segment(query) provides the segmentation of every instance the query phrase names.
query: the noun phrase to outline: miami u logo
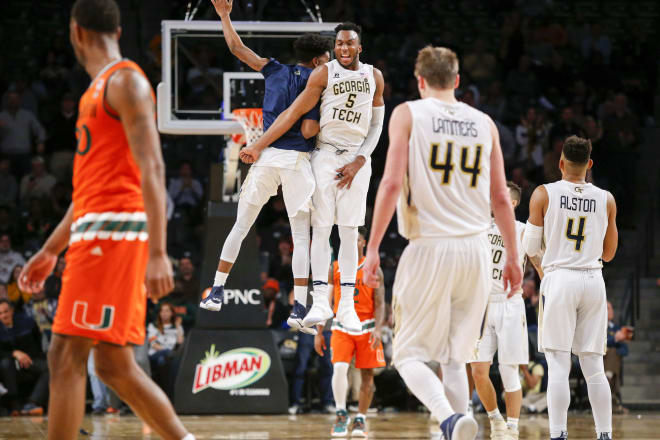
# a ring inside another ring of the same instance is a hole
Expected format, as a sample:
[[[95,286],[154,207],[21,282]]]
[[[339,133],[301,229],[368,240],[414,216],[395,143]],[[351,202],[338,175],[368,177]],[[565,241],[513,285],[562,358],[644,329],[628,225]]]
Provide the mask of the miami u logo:
[[[72,323],[78,327],[92,330],[103,331],[107,330],[111,328],[114,320],[114,314],[115,310],[114,306],[104,305],[102,307],[102,316],[99,323],[88,323],[87,318],[88,303],[85,301],[75,301],[72,316]]]

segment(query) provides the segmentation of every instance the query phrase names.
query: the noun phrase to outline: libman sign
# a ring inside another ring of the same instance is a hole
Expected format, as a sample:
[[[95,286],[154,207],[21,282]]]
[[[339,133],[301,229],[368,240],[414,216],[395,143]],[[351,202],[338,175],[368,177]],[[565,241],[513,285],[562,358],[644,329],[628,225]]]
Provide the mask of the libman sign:
[[[234,349],[221,353],[217,351],[213,343],[209,351],[205,351],[205,356],[196,366],[192,390],[194,395],[208,388],[220,390],[233,390],[243,388],[258,381],[268,373],[271,365],[271,358],[266,352],[258,348],[244,347]]]
[[[174,402],[177,413],[182,414],[285,414],[288,406],[288,388],[276,340],[270,330],[241,329],[237,330],[217,330],[193,328],[187,333],[174,392]],[[223,317],[226,312],[224,308],[219,312],[213,312]]]

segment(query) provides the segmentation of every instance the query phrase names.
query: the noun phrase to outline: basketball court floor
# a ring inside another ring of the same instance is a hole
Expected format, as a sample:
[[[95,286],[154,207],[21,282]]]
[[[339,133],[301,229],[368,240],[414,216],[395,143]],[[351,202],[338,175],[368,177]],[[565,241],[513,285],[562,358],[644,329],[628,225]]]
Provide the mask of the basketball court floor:
[[[297,439],[330,439],[330,430],[334,415],[313,415],[291,416],[276,415],[269,416],[182,416],[184,424],[200,439],[247,439],[251,440],[272,439],[280,440]],[[428,415],[417,413],[371,415],[367,421],[370,439],[422,439],[437,438],[438,434],[431,438],[430,431],[437,431],[429,421]],[[79,436],[79,440],[90,439],[99,440],[154,439],[159,437],[154,434],[144,434],[141,422],[133,416],[108,416],[86,417],[83,423],[84,432]],[[660,439],[660,412],[632,412],[627,415],[613,417],[613,438],[617,440],[635,440]],[[47,422],[44,417],[26,418],[0,418],[0,439],[46,439]],[[547,416],[522,416],[520,432],[520,440],[535,440],[548,439]],[[569,435],[571,440],[595,438],[591,414],[569,414]],[[489,439],[487,417],[481,413],[477,418],[480,425],[478,439]]]

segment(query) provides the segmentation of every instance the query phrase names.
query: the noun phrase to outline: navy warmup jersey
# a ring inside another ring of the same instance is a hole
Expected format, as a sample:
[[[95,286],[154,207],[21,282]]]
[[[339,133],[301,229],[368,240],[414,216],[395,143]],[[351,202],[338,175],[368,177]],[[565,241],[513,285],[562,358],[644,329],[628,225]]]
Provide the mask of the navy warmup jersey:
[[[260,70],[265,79],[265,91],[263,105],[263,118],[264,132],[268,129],[280,113],[287,109],[304,89],[312,69],[298,65],[286,65],[279,63],[276,59],[272,59]],[[312,150],[315,145],[314,138],[307,140],[300,133],[302,119],[312,119],[317,121],[321,118],[318,105],[299,120],[284,134],[270,145],[276,148],[307,152]]]

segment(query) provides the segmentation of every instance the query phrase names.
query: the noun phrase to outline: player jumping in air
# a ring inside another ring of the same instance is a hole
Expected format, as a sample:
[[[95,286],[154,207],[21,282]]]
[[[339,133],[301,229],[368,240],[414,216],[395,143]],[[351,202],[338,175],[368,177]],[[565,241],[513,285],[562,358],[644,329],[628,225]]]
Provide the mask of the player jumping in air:
[[[274,141],[271,146],[251,168],[241,190],[236,221],[223,246],[212,289],[210,295],[201,301],[200,307],[218,312],[222,307],[226,280],[237,257],[243,240],[254,223],[263,206],[281,185],[292,233],[294,249],[292,259],[295,303],[288,323],[291,327],[315,334],[316,330],[312,327],[304,328],[302,322],[306,312],[307,287],[309,276],[310,216],[312,194],[316,185],[309,158],[314,145],[313,138],[319,131],[319,114],[317,108],[311,108],[308,113],[301,115],[278,140]],[[284,65],[272,58],[261,57],[245,46],[234,29],[229,17],[233,4],[232,0],[211,0],[222,21],[223,34],[231,52],[254,70],[261,72],[265,78],[265,92],[263,106],[264,130],[268,128],[281,112],[285,110],[304,89],[313,68],[328,62],[331,43],[328,39],[317,34],[306,34],[295,40],[294,45],[299,61],[298,65]]]
[[[327,271],[331,258],[329,239],[333,225],[337,224],[341,242],[338,258],[341,275],[341,296],[335,317],[347,329],[358,331],[361,327],[360,320],[355,311],[353,300],[358,262],[357,249],[358,227],[365,223],[366,201],[371,173],[370,156],[378,143],[384,118],[384,103],[383,98],[384,80],[381,72],[370,65],[360,62],[361,44],[361,28],[353,23],[345,23],[337,26],[334,52],[336,59],[314,70],[305,89],[289,108],[280,115],[259,140],[241,151],[241,160],[251,164],[268,152],[267,147],[277,140],[303,115],[321,102],[320,132],[317,141],[317,148],[312,157],[312,168],[317,182],[313,198],[314,208],[312,215],[313,235],[311,249],[311,263],[314,287],[312,308],[304,319],[304,326],[312,326],[325,321],[334,315],[327,298]]]

